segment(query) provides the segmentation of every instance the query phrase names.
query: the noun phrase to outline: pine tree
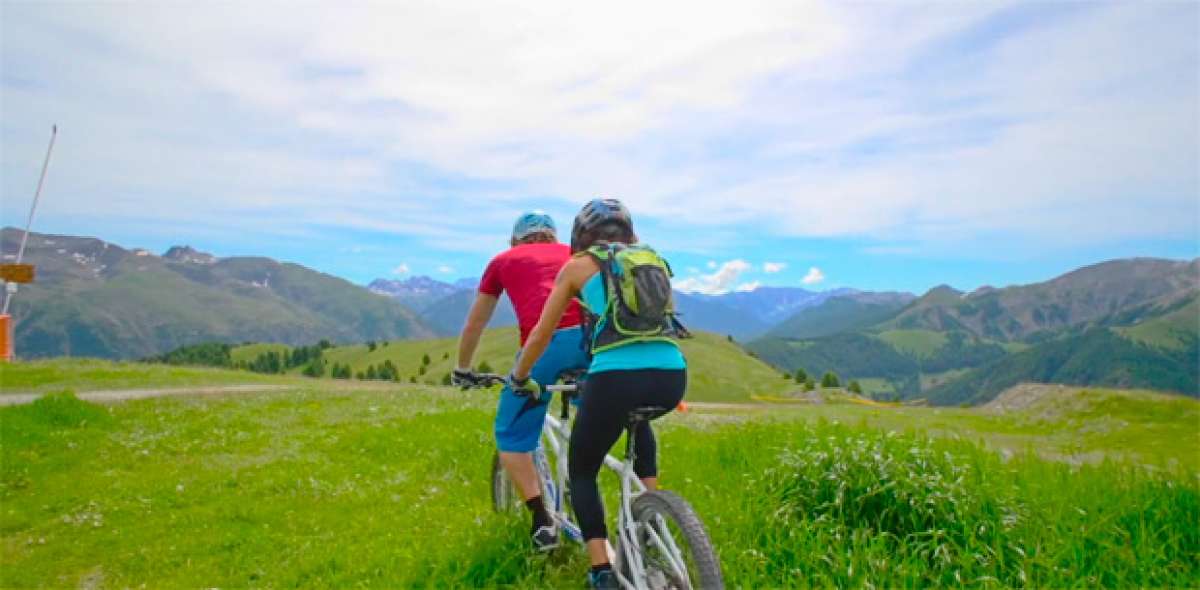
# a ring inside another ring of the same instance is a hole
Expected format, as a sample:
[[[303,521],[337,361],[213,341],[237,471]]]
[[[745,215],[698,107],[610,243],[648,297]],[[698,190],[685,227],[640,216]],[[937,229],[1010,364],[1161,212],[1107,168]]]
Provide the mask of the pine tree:
[[[808,381],[809,379],[807,372],[802,368],[798,368],[795,372],[794,377],[795,383],[802,384]]]
[[[840,383],[838,376],[831,371],[828,371],[822,376],[821,383],[822,388],[834,388],[839,387]]]
[[[857,380],[852,380],[848,386],[848,390],[853,393],[858,394],[862,394],[862,390],[861,386]]]

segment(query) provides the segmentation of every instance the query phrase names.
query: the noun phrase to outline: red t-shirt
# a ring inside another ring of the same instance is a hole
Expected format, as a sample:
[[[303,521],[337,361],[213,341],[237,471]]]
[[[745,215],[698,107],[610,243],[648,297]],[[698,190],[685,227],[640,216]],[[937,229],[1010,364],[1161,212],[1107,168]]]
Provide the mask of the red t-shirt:
[[[479,292],[498,297],[506,290],[517,317],[522,345],[539,319],[544,305],[553,287],[558,273],[571,257],[569,246],[559,243],[536,243],[518,245],[498,255],[490,261],[480,281]],[[577,302],[572,300],[558,325],[559,328],[575,326],[581,324],[581,313]]]

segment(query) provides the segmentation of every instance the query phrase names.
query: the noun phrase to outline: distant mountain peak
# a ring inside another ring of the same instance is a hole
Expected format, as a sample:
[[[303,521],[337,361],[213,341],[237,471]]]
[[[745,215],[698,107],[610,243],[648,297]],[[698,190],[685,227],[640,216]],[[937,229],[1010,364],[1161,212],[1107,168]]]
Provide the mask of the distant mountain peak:
[[[455,285],[438,280],[428,276],[420,275],[401,279],[377,279],[368,284],[366,288],[375,293],[393,298],[419,312],[429,305],[461,290]]]
[[[949,301],[961,299],[964,293],[946,284],[941,284],[929,290],[921,299],[927,301]]]
[[[185,263],[204,264],[213,264],[217,262],[217,258],[211,254],[199,251],[187,245],[177,246],[170,247],[162,256],[166,260]]]

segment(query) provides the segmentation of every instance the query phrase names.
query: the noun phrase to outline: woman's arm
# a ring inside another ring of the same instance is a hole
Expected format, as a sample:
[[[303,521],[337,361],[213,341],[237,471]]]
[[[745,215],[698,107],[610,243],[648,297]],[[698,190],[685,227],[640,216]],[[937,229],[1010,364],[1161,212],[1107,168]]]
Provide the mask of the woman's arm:
[[[578,274],[579,262],[585,259],[575,258],[563,267],[556,278],[555,285],[543,307],[539,320],[527,339],[512,373],[516,379],[523,380],[528,378],[533,366],[547,348],[560,321],[571,301],[578,291],[577,281],[572,278]]]

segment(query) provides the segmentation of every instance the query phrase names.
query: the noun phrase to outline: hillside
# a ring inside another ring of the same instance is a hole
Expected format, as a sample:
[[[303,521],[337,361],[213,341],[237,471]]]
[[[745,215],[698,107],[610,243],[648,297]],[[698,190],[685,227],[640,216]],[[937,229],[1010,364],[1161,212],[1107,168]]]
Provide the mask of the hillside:
[[[765,337],[773,337],[801,339],[822,337],[842,332],[854,331],[866,328],[887,320],[898,312],[914,298],[910,294],[904,293],[859,293],[832,297],[819,304],[802,309],[771,329]]]
[[[1200,342],[1195,335],[1186,336],[1178,346],[1163,348],[1131,340],[1108,328],[1094,327],[1080,333],[1036,345],[1026,350],[1009,355],[982,366],[953,381],[933,389],[925,394],[931,403],[940,405],[977,404],[987,402],[1003,391],[1020,383],[1029,382],[1150,389],[1173,392],[1200,398]]]
[[[207,340],[309,343],[323,338],[343,342],[428,336],[432,333],[404,306],[338,278],[297,265],[264,258],[241,257],[220,259],[180,246],[161,257],[140,249],[130,250],[98,239],[32,233],[30,237],[25,259],[38,266],[38,282],[22,287],[12,306],[18,354],[24,358],[59,356],[83,356],[107,358],[135,358],[160,353],[183,345]],[[20,232],[7,227],[0,235],[3,252],[15,252]]]
[[[744,401],[756,394],[777,395],[795,386],[765,363],[748,355],[737,345],[720,336],[701,332],[694,338],[682,341],[681,345],[689,363],[689,380],[688,399],[706,401]],[[457,338],[377,342],[373,351],[368,345],[337,346],[324,351],[323,358],[329,368],[335,365],[349,365],[353,375],[371,366],[380,367],[389,361],[397,368],[401,382],[440,384],[453,368],[457,353]],[[517,332],[515,328],[486,330],[475,357],[476,367],[485,362],[495,372],[507,374],[517,351]],[[280,350],[267,345],[251,345],[233,348],[234,360],[250,360],[252,356],[270,350]],[[428,366],[422,363],[427,354],[430,360]],[[292,372],[298,373],[303,369],[297,366]]]
[[[802,337],[781,337],[782,326],[767,337],[751,342],[747,347],[769,363],[789,371],[799,368],[818,374],[831,370],[846,378],[863,379],[880,392],[897,392],[906,397],[928,396],[940,404],[978,403],[1021,381],[1155,388],[1194,395],[1196,379],[1194,343],[1200,335],[1197,273],[1200,263],[1149,259],[1130,259],[1089,266],[1043,283],[1002,289],[984,288],[967,295],[946,285],[936,287],[884,320],[870,323],[885,312],[832,299],[824,305],[801,311],[789,327]]]

